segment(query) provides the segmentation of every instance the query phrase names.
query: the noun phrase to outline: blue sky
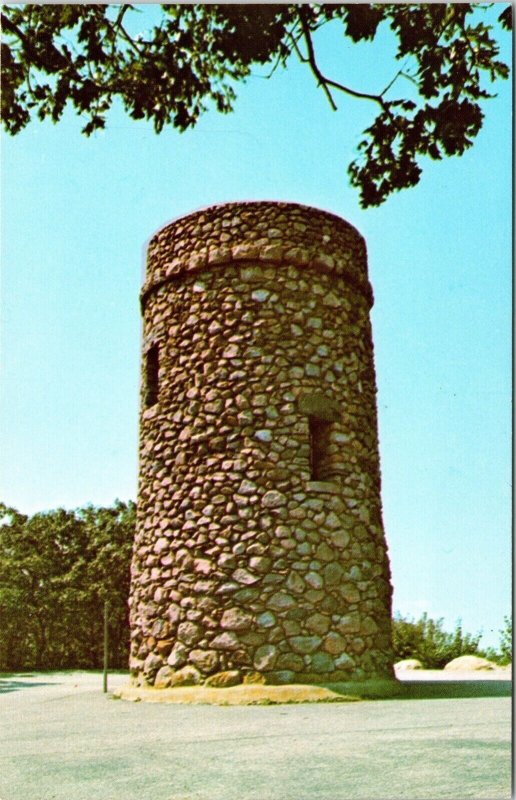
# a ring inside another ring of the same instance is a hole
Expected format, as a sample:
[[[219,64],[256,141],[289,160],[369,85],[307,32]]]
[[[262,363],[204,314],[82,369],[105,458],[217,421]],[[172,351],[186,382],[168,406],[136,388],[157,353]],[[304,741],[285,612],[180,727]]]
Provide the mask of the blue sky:
[[[243,199],[283,199],[328,209],[353,223],[366,238],[375,303],[372,315],[376,360],[384,517],[395,590],[393,606],[404,614],[442,616],[450,629],[460,617],[466,631],[484,631],[483,644],[496,644],[503,617],[510,609],[511,515],[510,410],[511,388],[511,83],[497,84],[498,97],[485,103],[486,121],[474,147],[461,158],[426,164],[420,186],[393,196],[379,209],[362,210],[345,174],[364,127],[374,118],[374,106],[340,96],[335,114],[302,65],[294,64],[269,80],[255,74],[239,92],[233,115],[206,114],[193,131],[181,135],[169,129],[157,137],[148,124],[132,122],[116,109],[110,115],[107,130],[87,139],[79,134],[81,124],[71,112],[60,125],[35,122],[17,137],[2,136],[2,451],[1,498],[26,513],[63,506],[73,508],[90,502],[101,505],[136,497],[140,323],[138,301],[145,241],[165,221],[211,203]],[[380,39],[380,49],[343,43],[339,32],[322,32],[321,62],[324,70],[364,91],[381,90],[396,69],[390,57],[390,37]],[[510,61],[508,34],[501,34],[505,59]]]

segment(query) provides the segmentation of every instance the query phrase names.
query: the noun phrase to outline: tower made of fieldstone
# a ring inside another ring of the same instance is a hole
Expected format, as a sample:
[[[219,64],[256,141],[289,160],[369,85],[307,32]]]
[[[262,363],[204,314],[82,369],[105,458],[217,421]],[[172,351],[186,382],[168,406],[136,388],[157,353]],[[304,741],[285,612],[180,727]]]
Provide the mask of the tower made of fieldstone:
[[[140,479],[130,605],[132,640],[131,669],[134,680],[162,686],[205,682],[212,685],[258,680],[274,683],[340,681],[392,676],[390,573],[381,510],[374,362],[369,312],[374,298],[368,281],[365,241],[351,225],[333,214],[295,204],[276,202],[244,202],[214,206],[180,218],[157,231],[148,245],[146,277],[141,297],[144,326],[140,434]]]

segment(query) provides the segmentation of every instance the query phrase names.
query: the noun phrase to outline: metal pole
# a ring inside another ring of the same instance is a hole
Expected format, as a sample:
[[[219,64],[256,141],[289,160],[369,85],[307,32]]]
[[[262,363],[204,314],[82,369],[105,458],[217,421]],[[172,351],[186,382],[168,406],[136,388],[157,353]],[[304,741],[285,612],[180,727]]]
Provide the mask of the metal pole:
[[[104,632],[103,641],[103,693],[107,693],[108,689],[108,654],[109,650],[108,627],[108,600],[104,600],[104,621],[103,634]]]

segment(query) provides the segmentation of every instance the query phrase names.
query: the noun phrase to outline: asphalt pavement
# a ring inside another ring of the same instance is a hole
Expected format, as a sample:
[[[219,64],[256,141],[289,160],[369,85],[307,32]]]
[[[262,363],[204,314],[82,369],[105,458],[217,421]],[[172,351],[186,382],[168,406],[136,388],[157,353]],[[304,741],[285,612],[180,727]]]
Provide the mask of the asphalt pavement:
[[[262,706],[169,705],[118,700],[102,693],[102,675],[89,673],[11,675],[0,680],[0,712],[2,743],[0,751],[0,799],[5,800],[393,800],[465,800],[469,798],[504,800],[511,797],[511,698],[495,684],[482,696],[405,699]],[[110,690],[127,682],[126,675],[111,675]]]

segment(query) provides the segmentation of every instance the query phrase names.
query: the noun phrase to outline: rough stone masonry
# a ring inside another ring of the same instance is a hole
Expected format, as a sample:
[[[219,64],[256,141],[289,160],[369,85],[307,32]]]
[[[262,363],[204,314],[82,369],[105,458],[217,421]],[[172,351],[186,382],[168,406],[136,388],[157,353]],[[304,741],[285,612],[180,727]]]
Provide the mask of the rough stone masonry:
[[[141,296],[144,325],[143,340],[138,521],[134,550],[130,607],[132,637],[131,670],[134,681],[160,687],[191,684],[228,685],[240,682],[307,683],[392,677],[390,572],[382,521],[373,352],[369,312],[374,298],[368,281],[365,242],[352,226],[335,215],[311,208],[283,202],[246,202],[214,206],[173,221],[154,235],[148,245],[147,272]]]

